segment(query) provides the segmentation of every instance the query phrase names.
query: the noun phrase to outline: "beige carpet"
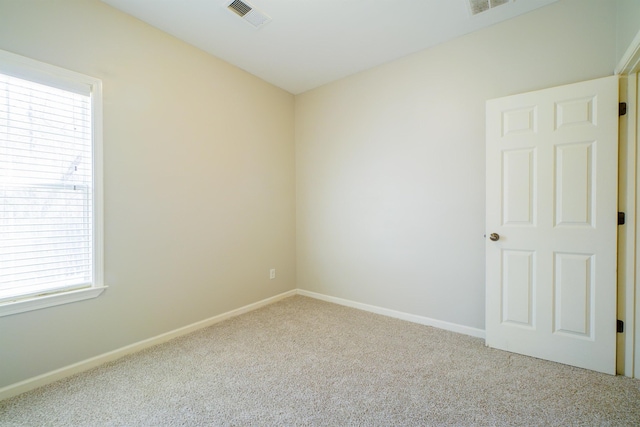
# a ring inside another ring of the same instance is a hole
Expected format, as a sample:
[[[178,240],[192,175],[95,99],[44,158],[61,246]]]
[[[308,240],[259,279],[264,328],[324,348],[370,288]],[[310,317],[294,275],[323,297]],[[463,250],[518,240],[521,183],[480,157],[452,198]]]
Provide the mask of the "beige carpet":
[[[640,426],[640,381],[601,374],[486,348],[482,340],[385,317],[300,296],[296,296],[22,395],[0,402],[0,426],[429,426],[503,426]]]

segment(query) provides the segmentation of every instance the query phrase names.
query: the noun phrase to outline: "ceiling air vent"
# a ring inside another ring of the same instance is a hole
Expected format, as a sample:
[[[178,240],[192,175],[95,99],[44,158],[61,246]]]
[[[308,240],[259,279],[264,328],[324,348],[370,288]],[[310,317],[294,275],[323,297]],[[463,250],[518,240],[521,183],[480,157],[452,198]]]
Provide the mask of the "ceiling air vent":
[[[262,12],[258,10],[252,5],[244,1],[238,0],[233,0],[227,4],[228,9],[232,11],[256,28],[261,26],[265,24],[271,20],[271,18]]]
[[[515,0],[468,0],[469,7],[470,9],[471,15],[476,15],[499,6],[509,3],[513,2]]]

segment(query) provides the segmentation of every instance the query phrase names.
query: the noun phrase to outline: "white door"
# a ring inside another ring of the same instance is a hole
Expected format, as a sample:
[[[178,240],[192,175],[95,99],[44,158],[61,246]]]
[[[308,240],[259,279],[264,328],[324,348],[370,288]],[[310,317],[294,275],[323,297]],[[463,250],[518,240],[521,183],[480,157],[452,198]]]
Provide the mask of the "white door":
[[[486,344],[492,347],[615,375],[616,347],[617,184],[618,150],[618,78],[614,76],[595,80],[487,101],[487,131],[486,174],[487,178],[486,257]]]

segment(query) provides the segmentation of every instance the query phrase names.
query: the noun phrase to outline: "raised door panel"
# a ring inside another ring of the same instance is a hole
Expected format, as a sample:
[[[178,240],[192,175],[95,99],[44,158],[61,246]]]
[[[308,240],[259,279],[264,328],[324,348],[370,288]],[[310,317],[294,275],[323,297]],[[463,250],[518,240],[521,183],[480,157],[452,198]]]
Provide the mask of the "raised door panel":
[[[487,101],[486,204],[486,235],[498,234],[500,239],[486,242],[486,341],[489,346],[603,372],[615,374],[617,225],[617,77],[601,79]]]

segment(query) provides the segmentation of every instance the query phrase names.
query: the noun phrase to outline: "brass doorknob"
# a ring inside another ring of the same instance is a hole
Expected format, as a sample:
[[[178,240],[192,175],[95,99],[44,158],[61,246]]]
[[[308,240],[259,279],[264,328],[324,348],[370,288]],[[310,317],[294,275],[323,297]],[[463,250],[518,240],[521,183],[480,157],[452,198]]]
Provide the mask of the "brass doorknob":
[[[495,233],[491,233],[489,238],[490,238],[491,241],[498,241],[500,238],[499,234]]]

